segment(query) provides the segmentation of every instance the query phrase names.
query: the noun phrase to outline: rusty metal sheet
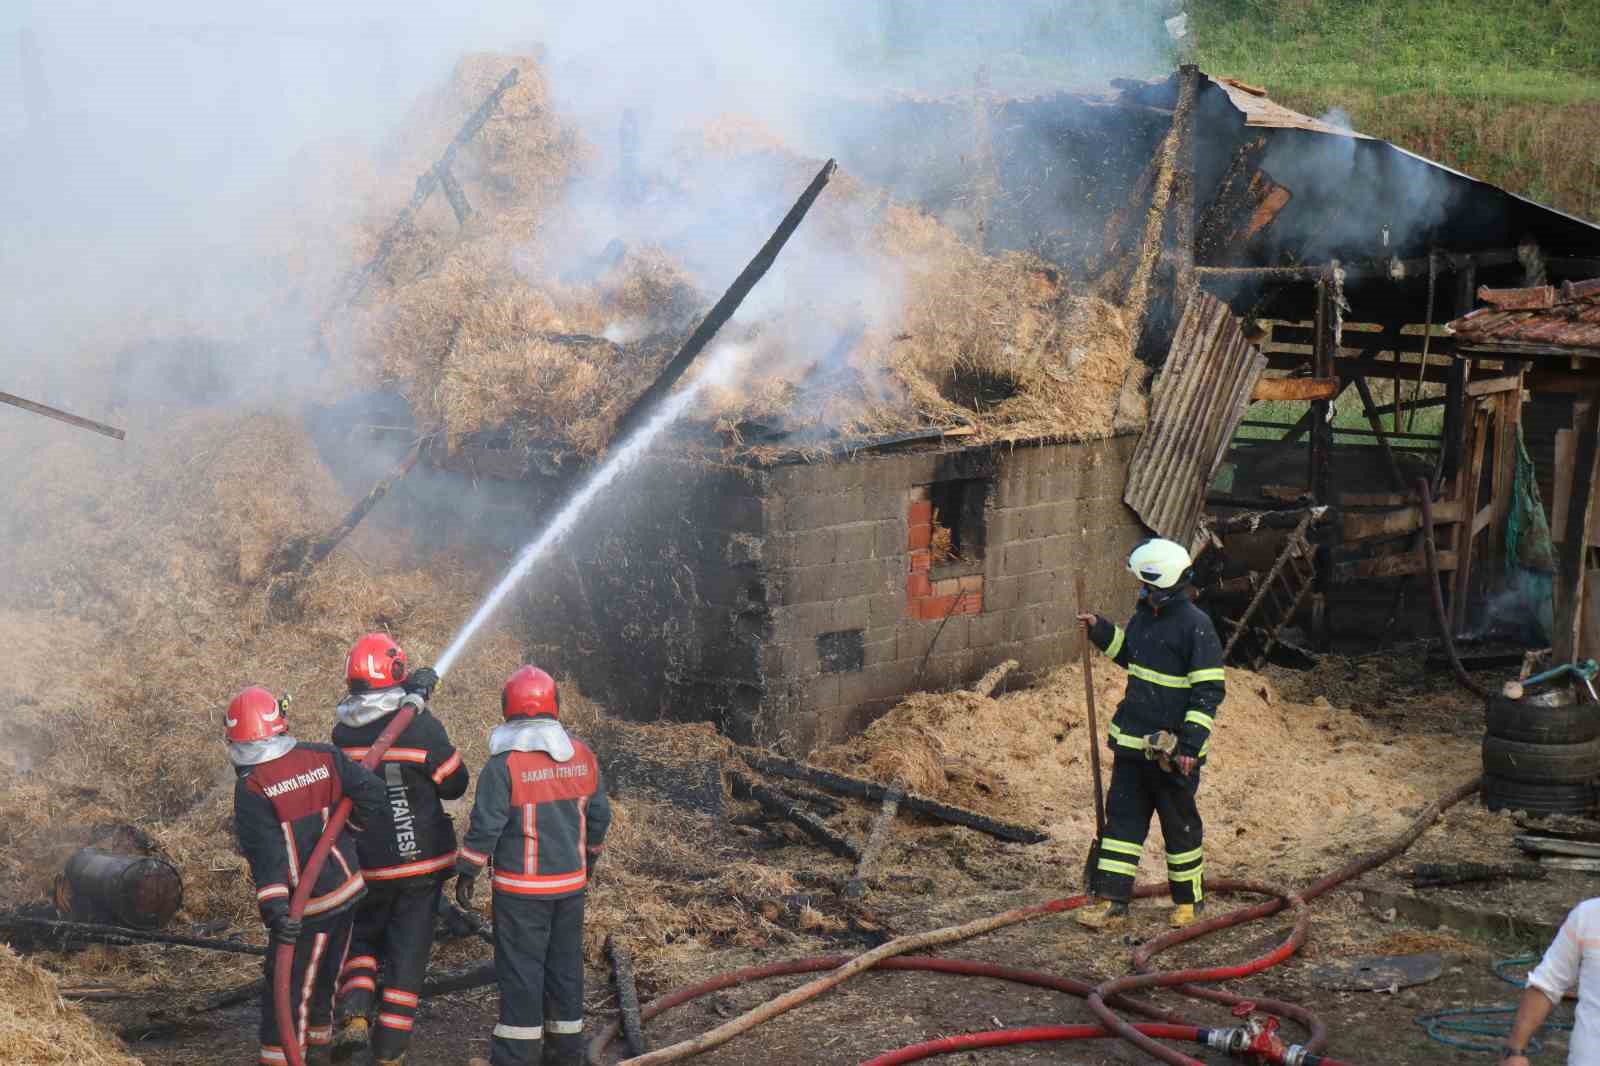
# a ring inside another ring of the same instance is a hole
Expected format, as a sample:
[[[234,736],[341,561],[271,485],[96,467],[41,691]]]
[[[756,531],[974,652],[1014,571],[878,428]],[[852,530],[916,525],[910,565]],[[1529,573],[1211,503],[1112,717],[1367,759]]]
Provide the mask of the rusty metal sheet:
[[[1152,388],[1151,413],[1129,469],[1124,499],[1151,530],[1187,546],[1197,531],[1207,490],[1266,366],[1266,356],[1246,339],[1239,321],[1224,303],[1203,292],[1192,298],[1182,317],[1164,365]]]
[[[1309,975],[1312,983],[1324,989],[1347,991],[1391,991],[1435,980],[1442,974],[1444,961],[1441,953],[1432,952],[1419,954],[1331,960],[1313,968]]]
[[[1600,278],[1589,281],[1564,284],[1558,292],[1552,288],[1480,292],[1493,306],[1478,309],[1450,323],[1448,329],[1463,342],[1471,345],[1498,344],[1542,345],[1583,349],[1600,349]]]

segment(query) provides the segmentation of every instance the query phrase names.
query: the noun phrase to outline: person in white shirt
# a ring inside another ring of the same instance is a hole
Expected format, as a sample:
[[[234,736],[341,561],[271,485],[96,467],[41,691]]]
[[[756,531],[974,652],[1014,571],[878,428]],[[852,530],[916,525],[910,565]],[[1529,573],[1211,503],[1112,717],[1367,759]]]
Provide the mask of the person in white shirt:
[[[1538,966],[1530,974],[1503,1052],[1502,1066],[1530,1066],[1526,1050],[1529,1041],[1561,999],[1576,986],[1579,998],[1567,1060],[1568,1066],[1600,1066],[1600,897],[1578,903],[1569,915]]]

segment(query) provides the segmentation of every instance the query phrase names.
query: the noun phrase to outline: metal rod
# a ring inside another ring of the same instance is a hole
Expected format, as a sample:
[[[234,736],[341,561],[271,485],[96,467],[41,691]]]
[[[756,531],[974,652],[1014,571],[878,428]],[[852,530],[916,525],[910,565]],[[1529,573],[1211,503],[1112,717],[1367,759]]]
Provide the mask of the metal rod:
[[[0,403],[8,404],[50,418],[118,440],[125,440],[125,434],[123,430],[52,407],[22,398],[9,393],[0,392]]]

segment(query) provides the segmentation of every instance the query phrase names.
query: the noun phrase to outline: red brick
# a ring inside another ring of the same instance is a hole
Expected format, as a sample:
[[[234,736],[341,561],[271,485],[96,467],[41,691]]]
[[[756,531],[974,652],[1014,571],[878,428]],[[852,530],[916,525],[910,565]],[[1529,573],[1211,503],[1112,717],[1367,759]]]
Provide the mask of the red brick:
[[[981,592],[967,592],[962,594],[962,600],[954,613],[975,615],[982,613],[982,597]]]
[[[910,553],[910,571],[927,571],[931,569],[931,552],[927,550],[915,550]]]
[[[908,574],[906,587],[908,598],[914,600],[924,598],[931,595],[932,588],[926,572],[917,571]]]
[[[931,501],[924,500],[911,503],[908,508],[908,523],[913,526],[921,524],[931,525],[933,517],[933,506]]]
[[[919,523],[908,526],[908,536],[907,547],[911,550],[927,549],[930,545],[932,530],[932,523]]]
[[[962,591],[959,578],[945,578],[933,581],[932,591],[935,596],[950,597],[958,595]]]
[[[960,577],[959,582],[959,590],[964,593],[970,593],[981,594],[983,587],[983,574]]]
[[[956,596],[930,596],[918,600],[916,604],[917,616],[924,620],[940,620],[953,613],[953,608],[956,600]]]

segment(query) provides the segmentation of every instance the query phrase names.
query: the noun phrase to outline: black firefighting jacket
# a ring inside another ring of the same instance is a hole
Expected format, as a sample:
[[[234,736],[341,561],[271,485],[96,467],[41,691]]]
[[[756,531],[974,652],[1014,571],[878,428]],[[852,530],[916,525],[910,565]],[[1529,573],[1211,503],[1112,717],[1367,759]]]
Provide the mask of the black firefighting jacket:
[[[1221,644],[1209,616],[1184,595],[1156,610],[1142,598],[1125,629],[1098,615],[1090,631],[1090,639],[1129,674],[1126,691],[1110,725],[1108,742],[1119,756],[1144,752],[1146,736],[1164,730],[1178,735],[1179,753],[1205,760],[1215,719],[1224,698],[1224,674]]]
[[[383,783],[331,745],[300,742],[279,758],[239,769],[235,790],[235,830],[240,848],[250,866],[263,922],[268,923],[287,910],[291,894],[300,882],[300,873],[338,804],[347,795],[355,802],[351,821],[372,821],[387,813]],[[366,891],[351,831],[342,831],[318,876],[304,912],[305,920],[324,919],[351,907]]]
[[[479,776],[469,830],[460,847],[457,869],[465,876],[475,876],[492,856],[494,891],[549,899],[573,895],[586,887],[589,865],[600,854],[612,815],[595,756],[587,746],[573,738],[570,757],[559,762],[544,750],[504,750],[492,755]]]
[[[384,782],[386,798],[383,814],[366,822],[356,841],[364,878],[372,882],[434,876],[442,879],[449,876],[456,858],[456,840],[453,823],[440,802],[458,798],[467,791],[469,773],[441,722],[424,708],[415,717],[384,755],[377,772]],[[350,759],[360,761],[394,715],[390,713],[356,726],[340,720],[333,728],[332,739]]]

